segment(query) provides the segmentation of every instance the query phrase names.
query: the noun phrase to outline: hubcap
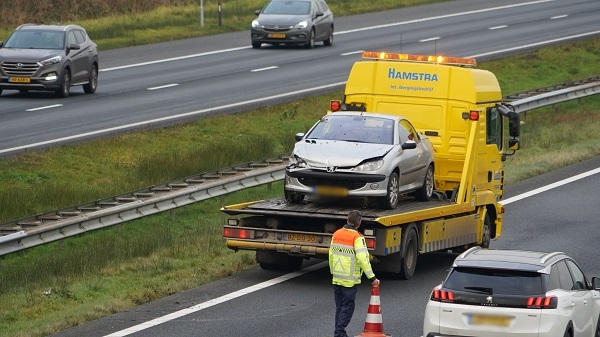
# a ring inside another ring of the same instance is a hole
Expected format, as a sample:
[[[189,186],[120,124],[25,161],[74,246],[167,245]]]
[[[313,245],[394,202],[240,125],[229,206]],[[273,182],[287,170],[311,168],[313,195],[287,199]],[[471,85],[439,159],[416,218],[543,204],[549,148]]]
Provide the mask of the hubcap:
[[[392,205],[396,204],[398,197],[398,178],[394,176],[390,178],[390,185],[389,183],[390,188],[388,192],[390,204]]]

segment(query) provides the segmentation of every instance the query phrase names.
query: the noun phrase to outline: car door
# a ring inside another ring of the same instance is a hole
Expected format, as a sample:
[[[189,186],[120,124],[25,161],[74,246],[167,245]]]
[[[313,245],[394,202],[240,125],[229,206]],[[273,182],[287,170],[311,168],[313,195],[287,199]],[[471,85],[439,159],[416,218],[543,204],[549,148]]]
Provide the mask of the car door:
[[[400,161],[398,164],[400,172],[399,181],[399,191],[402,192],[410,189],[415,180],[415,176],[418,175],[418,169],[422,151],[418,146],[414,149],[401,150],[401,156]],[[398,123],[397,142],[401,145],[409,141],[416,141],[410,125],[407,120],[400,120]]]
[[[566,264],[574,281],[572,301],[571,305],[574,310],[572,319],[575,333],[575,337],[579,335],[584,336],[593,336],[596,328],[593,324],[593,319],[592,315],[594,311],[593,308],[594,302],[590,287],[585,276],[576,263],[571,260],[565,260]]]
[[[80,49],[67,49],[71,65],[71,79],[72,84],[74,84],[87,80],[88,64],[88,60],[87,56],[88,52],[81,44],[76,35],[75,30],[71,30],[67,32],[67,48],[74,44],[80,46]]]
[[[320,12],[324,15],[319,17],[314,20],[316,29],[316,40],[321,41],[319,40],[324,40],[328,36],[330,23],[330,19],[327,7],[320,1],[318,0],[313,2],[312,7],[315,8],[314,17],[316,16],[316,12]]]

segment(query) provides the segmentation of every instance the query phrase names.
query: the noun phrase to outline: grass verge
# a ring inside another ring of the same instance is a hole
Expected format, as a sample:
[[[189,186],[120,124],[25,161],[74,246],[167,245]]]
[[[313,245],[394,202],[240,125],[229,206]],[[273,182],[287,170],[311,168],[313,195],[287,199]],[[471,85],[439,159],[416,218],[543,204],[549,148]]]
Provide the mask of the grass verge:
[[[170,213],[159,214],[78,237],[12,254],[3,258],[0,276],[0,336],[42,336],[218,279],[255,266],[252,253],[235,253],[225,248],[220,233],[227,217],[219,212],[220,200],[208,200]],[[331,98],[342,98],[342,91],[236,115],[205,118],[193,123],[30,153],[0,161],[0,216],[4,221],[80,203],[201,172],[291,151],[294,133],[305,130],[324,114]],[[528,112],[522,130],[522,149],[505,163],[508,184],[600,155],[600,125],[599,97],[594,97]],[[479,68],[491,70],[497,75],[506,94],[561,83],[595,75],[600,58],[600,38],[549,48],[481,64]],[[282,189],[281,183],[275,183],[272,190],[260,186],[226,196],[228,204],[279,196]]]

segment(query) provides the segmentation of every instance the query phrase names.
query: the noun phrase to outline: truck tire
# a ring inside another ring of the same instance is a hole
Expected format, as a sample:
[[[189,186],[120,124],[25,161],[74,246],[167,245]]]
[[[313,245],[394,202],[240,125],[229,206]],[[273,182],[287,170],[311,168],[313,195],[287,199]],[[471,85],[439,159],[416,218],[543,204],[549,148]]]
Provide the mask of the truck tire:
[[[433,195],[434,185],[434,168],[432,164],[430,164],[425,175],[424,181],[422,187],[415,192],[415,198],[420,201],[430,201]]]
[[[403,256],[401,260],[401,268],[399,274],[399,279],[407,280],[411,278],[414,274],[416,268],[418,255],[418,239],[415,228],[413,227],[408,229],[408,232],[404,236],[402,241],[403,251]]]
[[[486,213],[484,221],[482,237],[482,242],[480,246],[483,248],[489,248],[491,240],[491,221],[489,216],[486,211]]]

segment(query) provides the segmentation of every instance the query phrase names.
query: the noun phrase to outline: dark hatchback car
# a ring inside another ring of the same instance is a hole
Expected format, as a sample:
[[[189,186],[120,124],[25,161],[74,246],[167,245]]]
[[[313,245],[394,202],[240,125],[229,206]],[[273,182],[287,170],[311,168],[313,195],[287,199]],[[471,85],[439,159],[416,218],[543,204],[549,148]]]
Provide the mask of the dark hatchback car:
[[[0,91],[10,89],[25,92],[37,90],[55,92],[57,97],[65,98],[69,96],[71,86],[83,86],[84,93],[91,94],[96,91],[98,76],[98,54],[96,45],[89,37],[82,27],[75,25],[41,25],[27,24],[19,27],[10,35],[6,42],[0,42]]]
[[[316,42],[322,41],[325,46],[331,46],[333,42],[334,23],[333,22],[333,14],[324,0],[272,0],[261,10],[256,10],[255,13],[258,17],[252,22],[251,31],[251,42],[253,48],[260,48],[262,43],[275,44],[288,44],[303,45],[309,48],[313,48]]]

